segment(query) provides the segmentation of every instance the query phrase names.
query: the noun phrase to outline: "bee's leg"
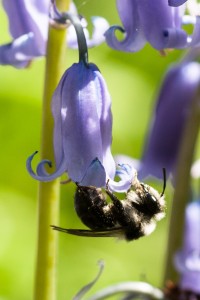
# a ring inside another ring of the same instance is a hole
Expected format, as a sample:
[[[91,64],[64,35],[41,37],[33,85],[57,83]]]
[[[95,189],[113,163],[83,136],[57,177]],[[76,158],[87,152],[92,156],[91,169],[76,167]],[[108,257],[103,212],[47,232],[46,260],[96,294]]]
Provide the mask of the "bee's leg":
[[[118,211],[120,213],[122,213],[124,210],[122,203],[113,193],[106,188],[106,189],[105,191],[108,196],[109,196],[113,203],[115,207]]]
[[[127,214],[125,206],[123,205],[124,201],[119,200],[112,192],[107,189],[106,188],[106,192],[108,196],[109,196],[113,203],[112,210],[112,211],[116,217],[117,222],[123,227],[127,227],[128,226],[130,222],[129,219],[129,215],[127,219]]]

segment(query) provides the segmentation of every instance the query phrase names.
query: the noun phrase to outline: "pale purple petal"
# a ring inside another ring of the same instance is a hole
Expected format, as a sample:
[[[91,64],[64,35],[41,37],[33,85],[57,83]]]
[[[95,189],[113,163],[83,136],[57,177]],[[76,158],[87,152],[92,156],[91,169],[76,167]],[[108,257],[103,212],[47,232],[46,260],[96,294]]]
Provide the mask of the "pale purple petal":
[[[51,174],[48,174],[44,169],[44,164],[49,165],[47,166],[51,167],[51,162],[48,160],[44,160],[39,163],[39,168],[38,166],[37,171],[39,171],[39,174],[35,173],[32,168],[32,166],[31,164],[33,159],[37,152],[35,152],[27,159],[26,163],[26,167],[29,173],[33,178],[37,180],[46,182],[51,181],[61,176],[66,170],[66,166],[65,161],[62,161],[61,163],[56,170],[56,171]]]
[[[200,234],[200,200],[193,202],[187,206],[186,210],[185,219],[185,226],[183,247],[181,251],[176,254],[175,259],[175,265],[177,269],[181,274],[180,283],[180,287],[185,290],[190,290],[196,293],[200,293]]]
[[[178,151],[185,122],[197,87],[200,79],[200,65],[194,61],[189,63],[183,63],[171,68],[168,72],[165,78],[157,101],[153,119],[151,124],[147,143],[146,145],[141,163],[140,176],[142,178],[151,175],[161,178],[162,174],[161,169],[165,168],[168,175],[175,170]]]
[[[134,169],[138,170],[140,165],[140,161],[131,157],[126,155],[118,154],[119,155],[114,155],[114,159],[116,164],[118,165],[119,163],[119,165],[123,164],[127,164],[134,168]]]
[[[34,34],[36,43],[38,48],[43,52],[44,52],[46,40],[47,40],[48,24],[48,14],[50,2],[49,0],[42,0],[44,1],[36,0],[3,0],[3,5],[6,12],[8,16],[10,32],[14,39],[19,37],[30,32]]]
[[[187,35],[185,31],[180,27],[182,15],[177,12],[178,8],[173,8],[168,6],[166,0],[159,0],[159,6],[157,0],[142,0],[138,2],[138,12],[140,21],[140,25],[148,42],[155,48],[159,50],[167,48],[184,48],[187,43]],[[182,9],[179,10],[183,13]]]
[[[101,187],[105,186],[106,182],[106,173],[104,168],[100,161],[98,159],[94,159],[90,165],[87,169],[85,174],[84,174],[83,178],[79,184],[85,186],[90,186]]]
[[[171,6],[177,7],[185,3],[187,0],[168,0],[168,4]]]
[[[107,179],[109,190],[120,193],[127,192],[127,191],[131,186],[133,179],[136,173],[136,170],[129,165],[125,164],[120,164],[122,165],[118,165],[118,168],[116,172],[116,175],[119,176],[120,180],[119,182],[115,181],[108,177],[107,178]]]
[[[101,17],[95,16],[96,17],[92,17],[93,30],[91,38],[87,39],[87,45],[89,48],[92,47],[96,46],[104,42],[105,41],[105,37],[104,34],[109,27],[109,24],[106,19]]]
[[[44,52],[39,51],[41,50],[36,45],[35,37],[33,33],[31,32],[27,34],[25,34],[16,39],[11,43],[4,45],[0,46],[0,64],[3,65],[11,65],[17,68],[23,68],[27,66],[33,58],[38,57],[45,54],[45,49]]]
[[[139,19],[138,10],[138,0],[117,0],[117,4],[118,12],[122,22],[124,28],[123,28],[119,26],[114,26],[110,27],[108,31],[105,34],[106,41],[108,45],[112,48],[119,50],[132,52],[137,51],[144,47],[146,40],[142,31],[141,30],[141,24]],[[125,36],[123,40],[119,41],[115,35],[115,30],[120,30],[121,32],[125,32],[124,34]]]

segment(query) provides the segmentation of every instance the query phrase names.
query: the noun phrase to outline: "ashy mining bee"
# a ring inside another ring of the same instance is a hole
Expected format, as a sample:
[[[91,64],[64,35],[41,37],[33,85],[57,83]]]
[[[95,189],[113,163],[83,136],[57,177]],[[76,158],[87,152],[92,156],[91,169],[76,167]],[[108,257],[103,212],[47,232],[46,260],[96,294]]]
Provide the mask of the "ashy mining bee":
[[[115,237],[129,241],[137,239],[143,236],[148,235],[156,228],[156,221],[161,220],[165,214],[165,208],[164,193],[166,185],[166,180],[165,171],[163,171],[164,177],[163,192],[160,194],[150,186],[139,181],[136,174],[131,187],[128,191],[124,200],[119,200],[108,188],[108,184],[104,194],[101,188],[97,188],[92,186],[81,186],[77,184],[77,187],[75,195],[75,209],[79,217],[84,224],[92,230],[74,229],[67,229],[55,226],[52,226],[53,229],[74,235],[92,237]],[[112,203],[107,203],[105,193],[110,197]]]

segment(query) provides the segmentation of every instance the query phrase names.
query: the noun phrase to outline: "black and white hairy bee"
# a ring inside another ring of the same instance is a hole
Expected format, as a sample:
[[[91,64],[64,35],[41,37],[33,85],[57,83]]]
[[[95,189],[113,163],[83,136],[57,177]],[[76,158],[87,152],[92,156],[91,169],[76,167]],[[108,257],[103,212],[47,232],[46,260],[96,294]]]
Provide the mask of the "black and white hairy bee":
[[[163,192],[160,194],[152,187],[139,181],[136,174],[133,180],[131,187],[128,191],[124,200],[119,200],[108,188],[108,183],[104,193],[101,188],[97,188],[92,186],[81,186],[77,184],[77,187],[75,195],[75,209],[78,216],[85,225],[92,230],[76,229],[67,229],[52,225],[52,229],[79,236],[94,237],[115,237],[129,241],[135,240],[143,236],[148,235],[153,232],[156,226],[156,222],[162,219],[165,215],[165,208],[164,193],[166,185],[166,181],[165,170],[163,171],[164,177]],[[111,200],[111,202],[107,204],[105,192]]]

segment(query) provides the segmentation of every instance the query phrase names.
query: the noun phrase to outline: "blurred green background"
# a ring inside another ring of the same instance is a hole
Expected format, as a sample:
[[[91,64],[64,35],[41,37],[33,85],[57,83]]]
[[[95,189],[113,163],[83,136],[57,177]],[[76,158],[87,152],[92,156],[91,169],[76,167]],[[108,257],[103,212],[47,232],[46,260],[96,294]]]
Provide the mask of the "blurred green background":
[[[32,299],[33,290],[37,223],[37,182],[32,179],[26,171],[25,164],[27,157],[35,151],[40,149],[41,105],[43,90],[44,68],[45,59],[39,59],[32,63],[30,67],[24,70],[18,70],[8,66],[0,66],[0,137],[1,141],[0,154],[0,300],[27,300]],[[59,234],[58,272],[58,300],[70,300],[81,287],[91,281],[97,273],[97,261],[102,258],[105,262],[105,269],[99,281],[92,290],[90,294],[103,287],[121,281],[144,280],[157,286],[161,286],[167,233],[167,224],[169,217],[171,201],[171,191],[168,185],[166,198],[168,204],[167,217],[159,223],[157,229],[152,235],[130,243],[119,242],[111,238],[92,239],[75,237]],[[178,59],[180,52],[176,51],[170,52],[168,56],[163,57],[155,50],[148,46],[138,53],[122,53],[109,49],[105,44],[96,48],[89,50],[89,60],[98,65],[107,83],[113,102],[112,106],[113,114],[113,144],[112,149],[114,154],[122,153],[140,159],[156,95],[166,69],[171,62]],[[120,24],[116,9],[114,0],[91,0],[87,1],[77,0],[76,2],[79,12],[89,20],[90,16],[99,15],[103,16],[112,24]],[[75,213],[73,204],[74,184],[61,186],[60,226],[71,228],[84,228]],[[10,41],[5,13],[0,7],[0,45]],[[77,51],[69,50],[66,68],[78,60]],[[156,187],[161,191],[161,183],[153,182]]]

